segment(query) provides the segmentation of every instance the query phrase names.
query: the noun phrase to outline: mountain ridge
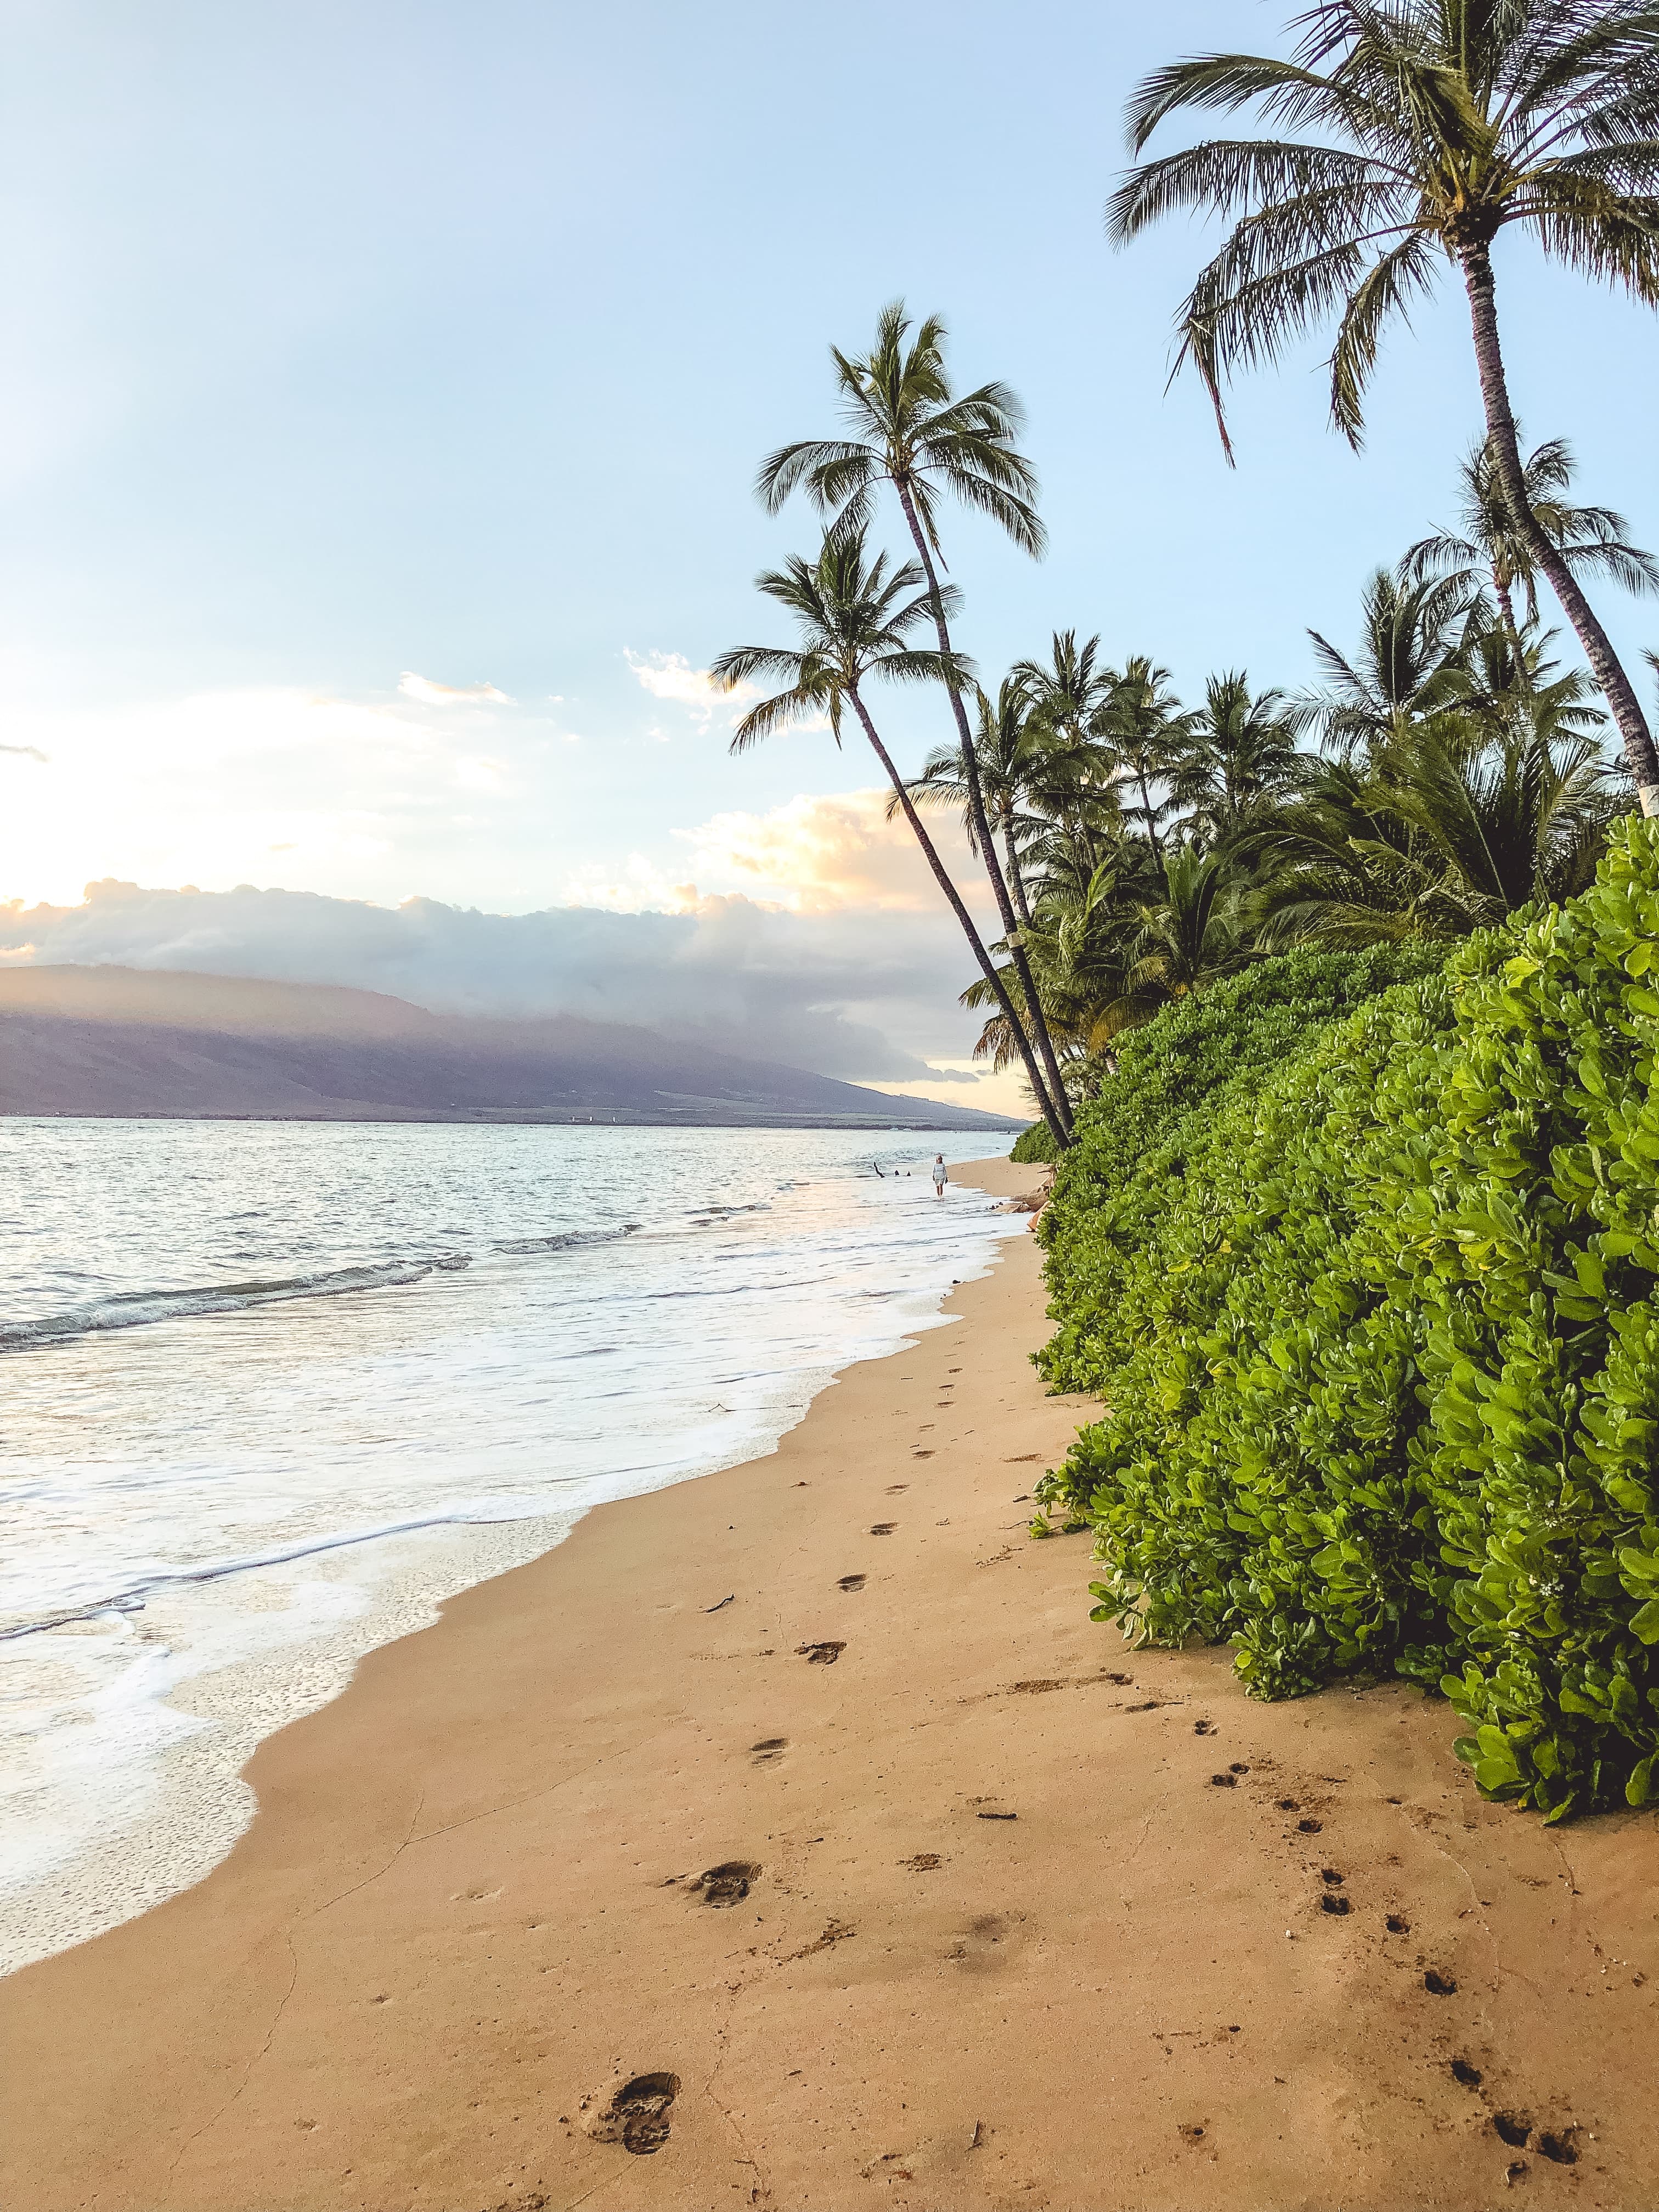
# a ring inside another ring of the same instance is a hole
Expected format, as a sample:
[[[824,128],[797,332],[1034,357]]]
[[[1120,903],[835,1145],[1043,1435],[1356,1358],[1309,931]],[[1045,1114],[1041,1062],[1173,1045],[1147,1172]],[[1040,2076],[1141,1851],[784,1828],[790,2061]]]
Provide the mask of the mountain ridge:
[[[605,1121],[650,1126],[830,1126],[1004,1131],[1022,1126],[1013,1118],[915,1097],[896,1097],[828,1077],[671,1040],[649,1029],[564,1015],[519,1018],[440,1013],[392,995],[350,987],[106,965],[52,965],[0,970],[0,1116],[483,1121]]]

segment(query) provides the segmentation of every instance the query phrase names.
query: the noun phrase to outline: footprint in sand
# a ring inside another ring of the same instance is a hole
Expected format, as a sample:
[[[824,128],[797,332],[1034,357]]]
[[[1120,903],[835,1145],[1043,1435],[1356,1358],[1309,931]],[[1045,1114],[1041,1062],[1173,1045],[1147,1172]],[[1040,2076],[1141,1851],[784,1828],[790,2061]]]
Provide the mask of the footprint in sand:
[[[986,1973],[999,1972],[1008,1962],[1010,1938],[1017,1934],[1017,1922],[1024,1917],[986,1913],[973,1917],[946,1955],[949,1960],[971,1972]]]
[[[887,1486],[887,1494],[893,1495],[901,1493],[908,1490],[909,1485],[903,1483],[900,1483]]]
[[[891,1521],[872,1525],[869,1532],[872,1536],[886,1536],[895,1532],[898,1524]]]
[[[606,2109],[590,2124],[588,2131],[595,2142],[620,2142],[629,2152],[640,2155],[653,2154],[664,2146],[670,2135],[670,2112],[681,2087],[679,2077],[671,2072],[645,2074],[631,2079],[616,2092]]]
[[[847,1575],[838,1580],[837,1588],[844,1592],[855,1592],[864,1588],[866,1578],[863,1573]]]
[[[845,1641],[824,1641],[797,1646],[797,1656],[805,1656],[810,1663],[825,1666],[835,1664],[846,1647]]]
[[[691,1885],[694,1891],[700,1893],[703,1902],[713,1908],[730,1908],[747,1899],[753,1881],[758,1878],[762,1869],[758,1863],[735,1861],[724,1863],[702,1873]]]
[[[755,1764],[763,1765],[776,1763],[787,1747],[787,1739],[780,1737],[759,1741],[750,1747]]]

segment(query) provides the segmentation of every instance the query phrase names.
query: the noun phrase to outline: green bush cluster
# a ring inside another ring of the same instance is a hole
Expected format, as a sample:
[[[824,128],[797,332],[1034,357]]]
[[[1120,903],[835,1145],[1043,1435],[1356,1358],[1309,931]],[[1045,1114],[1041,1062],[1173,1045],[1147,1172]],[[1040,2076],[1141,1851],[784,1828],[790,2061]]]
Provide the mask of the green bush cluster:
[[[1108,1405],[1044,1492],[1089,1513],[1105,1568],[1097,1614],[1158,1640],[1231,1639],[1252,1694],[1297,1695],[1346,1670],[1388,1668],[1447,1693],[1471,1730],[1458,1746],[1487,1795],[1530,1802],[1554,1819],[1575,1807],[1649,1798],[1659,1745],[1659,1530],[1654,1451],[1659,1433],[1659,1109],[1652,1087],[1659,1015],[1659,823],[1622,824],[1590,892],[1461,946],[1442,973],[1386,988],[1348,1018],[1302,1024],[1275,1061],[1216,1083],[1197,1112],[1153,1079],[1152,1060],[1174,1061],[1147,1032],[1139,1068],[1152,1135],[1139,1156],[1107,1093],[1060,1174],[1048,1235],[1059,1333],[1043,1363],[1060,1386],[1093,1389]]]
[[[1056,1202],[1047,1217],[1048,1273],[1058,1330],[1041,1360],[1055,1389],[1097,1391],[1115,1356],[1113,1327],[1121,1291],[1120,1269],[1168,1205],[1171,1186],[1185,1176],[1188,1150],[1206,1139],[1227,1097],[1257,1093],[1265,1077],[1310,1048],[1326,1027],[1389,987],[1438,973],[1449,955],[1446,945],[1413,945],[1346,952],[1308,950],[1267,961],[1201,994],[1190,994],[1118,1041],[1116,1071],[1079,1117],[1078,1140],[1056,1176]]]
[[[1417,943],[1346,952],[1309,949],[1266,960],[1201,993],[1183,996],[1144,1026],[1121,1034],[1113,1050],[1117,1069],[1080,1115],[1079,1147],[1067,1155],[1067,1170],[1111,1186],[1170,1119],[1192,1109],[1219,1085],[1268,1067],[1307,1041],[1310,1030],[1346,1012],[1393,983],[1436,972],[1447,957],[1447,945]],[[1041,1121],[1023,1132],[1010,1156],[1018,1164],[1054,1160],[1054,1139]]]

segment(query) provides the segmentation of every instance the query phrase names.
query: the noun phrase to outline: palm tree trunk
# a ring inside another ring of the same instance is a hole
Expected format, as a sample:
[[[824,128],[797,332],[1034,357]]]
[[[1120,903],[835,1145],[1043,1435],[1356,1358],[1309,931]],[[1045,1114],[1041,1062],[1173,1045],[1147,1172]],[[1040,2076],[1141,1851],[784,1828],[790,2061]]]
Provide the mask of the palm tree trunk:
[[[1163,854],[1155,824],[1154,813],[1150,796],[1149,782],[1144,769],[1137,769],[1137,780],[1143,800],[1143,807],[1149,839],[1155,861],[1161,866]]]
[[[1022,941],[1019,927],[989,831],[977,758],[961,692],[956,683],[946,682],[957,726],[973,821],[1027,1011],[1027,1019],[1042,1059],[1056,1112],[1070,1134],[1071,1117],[1064,1081]],[[896,484],[921,562],[929,589],[940,652],[949,658],[952,650],[939,587],[929,547],[907,484]],[[1010,1012],[1016,1035],[1024,1035],[1022,1024]]]
[[[1514,611],[1512,592],[1509,585],[1502,580],[1500,574],[1494,569],[1494,590],[1501,614],[1503,626],[1513,647],[1519,650],[1520,639]]]
[[[1022,925],[1029,928],[1031,920],[1030,909],[1018,854],[1012,811],[1011,808],[1004,811],[1003,823],[1004,842],[1007,864],[1007,878]]]
[[[1020,1024],[1008,990],[954,884],[942,861],[856,688],[849,687],[848,693],[862,726],[940,889],[952,909],[1017,1042],[1037,1107],[1060,1152],[1068,1149],[1072,1140],[1069,1127],[1063,1127],[1043,1081],[1025,1030]]]
[[[1515,422],[1507,388],[1495,305],[1495,284],[1488,246],[1478,242],[1462,248],[1461,256],[1471,313],[1474,347],[1494,464],[1502,491],[1516,528],[1536,567],[1545,574],[1578,637],[1593,673],[1612,710],[1644,817],[1659,813],[1659,757],[1639,702],[1612,644],[1561,554],[1537,520],[1528,498]]]

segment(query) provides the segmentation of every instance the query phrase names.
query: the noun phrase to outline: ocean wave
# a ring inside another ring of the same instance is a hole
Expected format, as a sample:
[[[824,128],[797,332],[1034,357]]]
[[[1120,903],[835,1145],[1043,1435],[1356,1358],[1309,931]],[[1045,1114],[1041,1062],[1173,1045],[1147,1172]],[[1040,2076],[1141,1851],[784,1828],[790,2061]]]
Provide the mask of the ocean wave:
[[[470,1255],[450,1253],[315,1271],[304,1273],[173,1290],[158,1289],[113,1293],[85,1306],[57,1314],[0,1324],[0,1352],[25,1350],[95,1334],[143,1326],[171,1319],[240,1311],[264,1304],[414,1283],[435,1272],[456,1272],[471,1265]]]
[[[27,1350],[175,1319],[236,1312],[270,1304],[412,1285],[434,1273],[460,1272],[474,1264],[471,1254],[452,1251],[270,1277],[173,1290],[153,1289],[113,1293],[57,1314],[0,1323],[0,1353]],[[612,1243],[634,1233],[644,1224],[631,1222],[612,1229],[559,1232],[543,1237],[495,1242],[489,1250],[504,1255],[548,1254]]]
[[[492,1248],[497,1253],[512,1255],[526,1255],[599,1245],[617,1241],[641,1230],[641,1223],[629,1223],[608,1230],[566,1231],[544,1237],[496,1242]]]

